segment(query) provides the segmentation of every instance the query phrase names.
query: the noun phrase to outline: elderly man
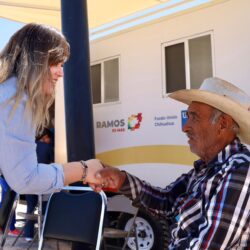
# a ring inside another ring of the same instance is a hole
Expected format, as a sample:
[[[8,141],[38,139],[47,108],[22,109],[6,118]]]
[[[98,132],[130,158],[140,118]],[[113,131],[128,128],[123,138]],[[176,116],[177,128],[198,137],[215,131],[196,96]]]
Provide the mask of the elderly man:
[[[136,206],[142,206],[155,214],[170,218],[173,222],[173,226],[169,248],[182,250],[187,249],[209,249],[213,250],[226,249],[250,249],[250,169],[249,165],[250,157],[250,152],[240,141],[250,144],[250,98],[242,91],[233,85],[223,80],[216,78],[209,78],[204,81],[199,90],[181,90],[168,95],[174,99],[183,102],[189,105],[187,113],[189,119],[183,129],[187,136],[191,151],[201,158],[194,163],[194,168],[189,172],[183,175],[164,189],[157,188],[128,173],[115,168],[107,167],[97,173],[97,177],[102,179],[103,187],[113,188],[131,198]],[[102,188],[97,185],[91,184],[97,191]]]

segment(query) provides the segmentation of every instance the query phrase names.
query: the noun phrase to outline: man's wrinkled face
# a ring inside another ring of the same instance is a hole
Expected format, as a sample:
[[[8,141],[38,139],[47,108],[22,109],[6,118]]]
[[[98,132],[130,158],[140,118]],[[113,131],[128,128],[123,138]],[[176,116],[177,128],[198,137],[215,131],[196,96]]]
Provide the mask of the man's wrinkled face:
[[[188,141],[190,148],[190,150],[204,160],[211,150],[216,144],[218,139],[218,134],[219,122],[215,122],[213,125],[211,120],[213,116],[214,108],[206,104],[198,102],[192,102],[189,106],[187,113],[188,119],[187,123],[183,127],[182,129],[186,134],[189,139]]]

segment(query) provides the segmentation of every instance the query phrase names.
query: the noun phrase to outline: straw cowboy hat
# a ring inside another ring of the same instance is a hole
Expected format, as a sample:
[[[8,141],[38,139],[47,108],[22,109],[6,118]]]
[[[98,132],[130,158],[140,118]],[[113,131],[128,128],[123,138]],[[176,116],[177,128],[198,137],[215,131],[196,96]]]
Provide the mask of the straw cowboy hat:
[[[224,80],[215,77],[204,79],[200,89],[189,89],[176,91],[170,94],[169,93],[169,97],[189,105],[192,101],[201,102],[209,105],[216,108],[221,111],[231,116],[234,120],[239,126],[239,130],[238,135],[241,140],[246,143],[250,145],[250,97],[244,92],[232,84]]]

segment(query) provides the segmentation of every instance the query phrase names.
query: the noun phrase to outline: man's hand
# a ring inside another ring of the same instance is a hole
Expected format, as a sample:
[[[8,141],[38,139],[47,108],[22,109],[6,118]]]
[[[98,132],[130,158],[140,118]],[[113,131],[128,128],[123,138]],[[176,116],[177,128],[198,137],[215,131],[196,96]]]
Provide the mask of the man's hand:
[[[123,184],[125,180],[126,176],[125,172],[120,171],[118,168],[114,168],[104,164],[102,164],[104,168],[101,168],[103,169],[97,171],[95,175],[95,179],[98,181],[93,182],[89,182],[89,184],[94,190],[98,192],[102,190],[117,192]]]

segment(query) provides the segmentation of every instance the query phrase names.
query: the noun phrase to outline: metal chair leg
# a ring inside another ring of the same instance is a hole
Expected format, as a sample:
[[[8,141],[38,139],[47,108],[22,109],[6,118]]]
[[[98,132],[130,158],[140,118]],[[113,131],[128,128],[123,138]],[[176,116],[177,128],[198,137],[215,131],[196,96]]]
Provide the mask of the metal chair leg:
[[[16,209],[19,195],[17,193],[15,196],[15,200],[11,209],[11,211],[5,227],[1,241],[0,245],[0,249],[3,249],[4,245],[5,245],[6,239],[8,235],[10,225],[11,221]]]
[[[17,237],[16,237],[11,246],[14,247],[12,246],[16,246],[15,245],[18,240],[23,234],[25,227],[26,226],[24,226]]]
[[[29,250],[32,246],[34,243],[37,238],[38,240],[38,235],[39,237],[38,232],[39,231],[37,231],[34,236],[32,240],[27,248],[27,250]]]
[[[122,249],[123,250],[127,249],[126,248],[127,243],[133,229],[135,237],[136,250],[139,250],[138,241],[137,235],[136,224],[136,217],[138,213],[139,209],[138,209],[133,218],[132,222],[132,226],[130,230],[129,229],[128,234],[124,241],[124,243]]]

